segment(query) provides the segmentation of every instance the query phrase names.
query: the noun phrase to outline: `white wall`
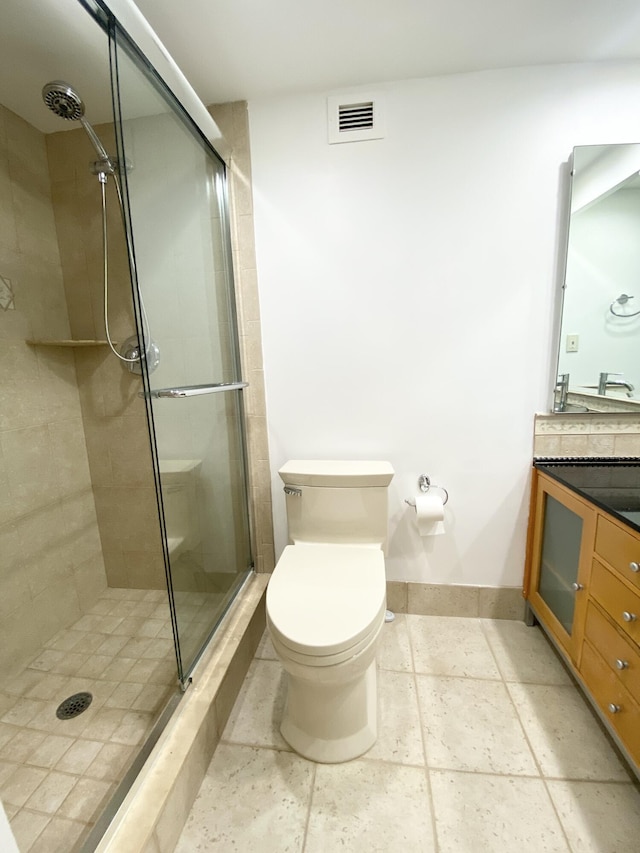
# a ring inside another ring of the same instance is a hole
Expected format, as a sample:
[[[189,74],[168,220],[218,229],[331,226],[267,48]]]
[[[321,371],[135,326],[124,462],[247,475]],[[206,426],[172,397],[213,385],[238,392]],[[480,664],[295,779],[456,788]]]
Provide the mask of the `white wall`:
[[[511,69],[395,83],[379,87],[387,102],[387,136],[383,140],[329,146],[326,141],[326,93],[249,102],[256,234],[274,498],[277,554],[285,542],[284,502],[276,470],[288,458],[387,458],[397,470],[390,494],[390,550],[386,568],[390,579],[497,586],[519,586],[523,568],[534,411],[548,408],[552,331],[563,229],[558,211],[564,206],[565,164],[574,145],[640,140],[640,65],[634,64]],[[404,500],[415,493],[417,477],[423,471],[450,490],[446,535],[421,541]]]

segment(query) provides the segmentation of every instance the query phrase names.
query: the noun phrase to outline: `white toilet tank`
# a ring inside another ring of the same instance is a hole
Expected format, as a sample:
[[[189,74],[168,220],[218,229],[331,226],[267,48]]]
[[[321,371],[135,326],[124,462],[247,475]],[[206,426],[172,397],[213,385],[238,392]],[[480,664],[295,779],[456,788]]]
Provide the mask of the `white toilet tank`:
[[[390,463],[382,461],[349,461],[293,460],[286,463],[278,472],[285,486],[289,544],[314,543],[368,545],[386,550],[388,522],[388,486],[395,473]]]

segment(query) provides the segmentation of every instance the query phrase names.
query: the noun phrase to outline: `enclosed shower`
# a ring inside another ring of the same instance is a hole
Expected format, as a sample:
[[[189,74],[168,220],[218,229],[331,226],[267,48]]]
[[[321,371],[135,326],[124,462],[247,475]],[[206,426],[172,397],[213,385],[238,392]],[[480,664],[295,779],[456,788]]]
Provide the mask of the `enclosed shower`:
[[[189,686],[198,658],[254,566],[250,539],[243,379],[240,367],[225,163],[101,2],[9,0],[4,29],[9,52],[13,17],[38,30],[43,52],[25,63],[24,82],[16,99],[0,91],[0,363],[3,403],[0,419],[0,798],[24,850],[90,850],[107,812],[122,796],[162,725]],[[76,51],[56,38],[58,16],[77,33]]]

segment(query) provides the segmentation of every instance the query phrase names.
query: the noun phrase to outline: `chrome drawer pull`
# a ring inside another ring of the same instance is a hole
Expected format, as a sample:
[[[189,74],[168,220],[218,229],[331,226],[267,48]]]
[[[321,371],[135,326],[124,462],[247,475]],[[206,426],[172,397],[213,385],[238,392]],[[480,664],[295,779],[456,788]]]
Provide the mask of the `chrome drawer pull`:
[[[622,617],[625,622],[630,623],[636,621],[637,617],[636,614],[628,612],[629,611],[625,611],[622,613]]]
[[[583,585],[579,583],[575,582],[573,583],[572,584],[572,589],[577,592],[583,589],[584,589],[584,585]]]
[[[613,714],[619,713],[622,709],[621,706],[613,703],[609,703],[608,708],[609,712]]]
[[[640,572],[640,563],[633,561],[632,560],[629,565],[630,570],[635,573]]]
[[[620,659],[616,659],[615,664],[618,670],[623,670],[629,667],[629,663],[625,660]]]

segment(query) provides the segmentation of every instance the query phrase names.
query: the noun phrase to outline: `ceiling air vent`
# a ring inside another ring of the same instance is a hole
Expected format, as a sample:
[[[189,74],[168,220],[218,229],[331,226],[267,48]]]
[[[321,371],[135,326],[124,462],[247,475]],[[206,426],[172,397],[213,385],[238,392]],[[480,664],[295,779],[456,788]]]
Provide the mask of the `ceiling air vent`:
[[[328,140],[330,144],[383,138],[384,134],[382,106],[380,97],[361,93],[354,95],[345,95],[328,97]]]

